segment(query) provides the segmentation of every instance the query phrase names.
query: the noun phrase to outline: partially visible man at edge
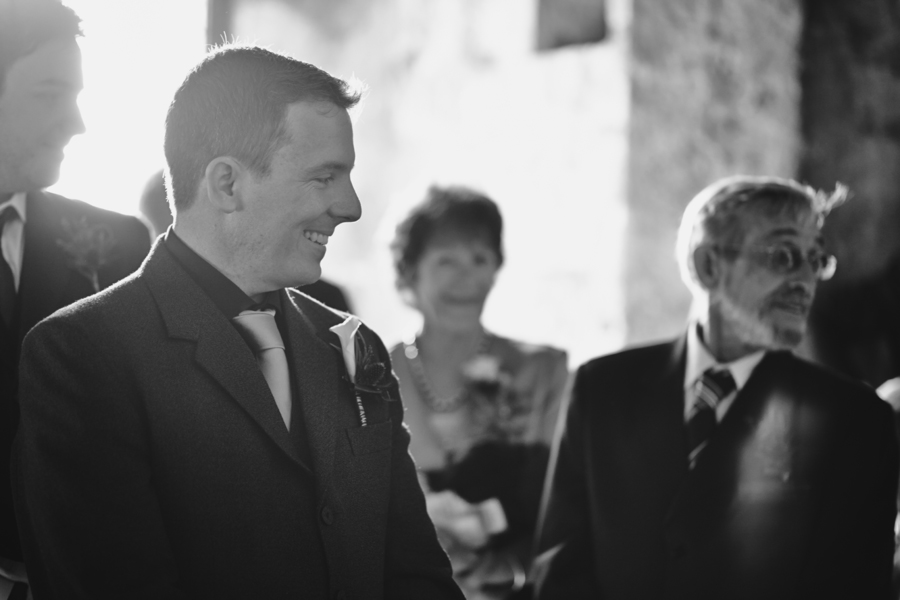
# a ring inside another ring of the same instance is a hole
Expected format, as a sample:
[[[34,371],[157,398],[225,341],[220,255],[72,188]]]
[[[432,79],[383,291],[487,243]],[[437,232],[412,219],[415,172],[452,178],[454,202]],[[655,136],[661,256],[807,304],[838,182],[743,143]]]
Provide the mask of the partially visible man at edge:
[[[328,308],[291,287],[317,280],[328,240],[339,224],[358,220],[362,209],[349,176],[356,160],[349,111],[360,99],[346,83],[313,66],[260,48],[231,46],[214,51],[187,75],[169,107],[164,146],[175,215],[174,226],[157,239],[140,271],[110,289],[55,314],[34,328],[23,344],[20,429],[14,446],[14,488],[25,509],[17,515],[36,598],[302,598],[314,600],[462,599],[427,513],[411,458],[398,386],[382,341],[355,318]]]
[[[75,13],[55,0],[0,0],[0,244],[3,248],[0,263],[0,473],[0,599],[24,598],[26,578],[14,515],[9,472],[10,449],[18,421],[16,398],[19,354],[23,337],[33,325],[59,308],[94,293],[136,270],[150,248],[149,233],[139,220],[41,191],[57,181],[64,148],[72,137],[85,129],[75,100],[82,87],[81,55],[75,38],[80,35],[80,21]]]
[[[890,590],[898,458],[890,408],[866,386],[799,359],[789,351],[801,341],[817,282],[833,274],[834,260],[824,252],[820,228],[829,209],[846,195],[841,187],[831,196],[786,179],[739,176],[718,181],[696,196],[685,210],[678,239],[678,258],[684,280],[695,296],[695,318],[684,335],[670,342],[625,351],[590,361],[578,370],[566,416],[551,459],[534,580],[540,600],[685,598],[694,600],[717,599],[888,598]]]

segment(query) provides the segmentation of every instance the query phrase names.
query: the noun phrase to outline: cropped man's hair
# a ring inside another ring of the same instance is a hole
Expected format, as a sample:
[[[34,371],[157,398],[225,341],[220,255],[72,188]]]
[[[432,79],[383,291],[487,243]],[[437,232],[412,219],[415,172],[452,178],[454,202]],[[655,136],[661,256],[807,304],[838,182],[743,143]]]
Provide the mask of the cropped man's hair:
[[[737,175],[718,180],[697,194],[690,202],[684,212],[677,238],[676,255],[684,283],[695,293],[700,291],[693,258],[695,250],[702,245],[711,245],[723,248],[739,247],[743,244],[748,216],[755,215],[774,218],[785,214],[794,218],[809,213],[817,219],[817,225],[821,228],[828,213],[848,197],[848,189],[839,183],[833,193],[827,193],[789,179],[773,177]]]
[[[189,73],[175,94],[167,113],[164,146],[167,165],[169,191],[176,210],[185,210],[192,204],[200,181],[209,163],[218,156],[234,157],[257,175],[268,175],[272,155],[288,140],[285,118],[288,106],[301,101],[326,102],[345,110],[357,104],[361,94],[352,91],[347,83],[310,64],[257,47],[239,46],[223,46],[213,51]]]
[[[37,50],[41,46],[49,42],[73,40],[82,35],[80,19],[72,9],[61,4],[59,0],[0,0],[0,94],[3,90],[7,73],[14,63]]]
[[[502,217],[496,203],[484,194],[464,186],[452,186],[446,187],[430,186],[425,197],[397,227],[395,238],[391,245],[397,279],[397,286],[402,289],[410,286],[414,280],[418,263],[431,243],[440,236],[446,235],[472,240],[476,239],[484,241],[496,254],[500,266],[503,262],[502,234],[503,224]]]

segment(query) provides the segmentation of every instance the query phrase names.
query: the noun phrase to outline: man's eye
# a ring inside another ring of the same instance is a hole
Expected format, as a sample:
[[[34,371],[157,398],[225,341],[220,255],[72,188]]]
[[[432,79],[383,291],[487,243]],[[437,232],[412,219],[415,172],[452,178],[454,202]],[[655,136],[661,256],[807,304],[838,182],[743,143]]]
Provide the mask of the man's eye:
[[[321,177],[316,179],[317,182],[325,184],[330,183],[334,180],[334,176],[333,175],[329,175],[327,176]]]
[[[798,260],[795,259],[796,249],[788,246],[778,246],[780,247],[773,248],[770,255],[771,257],[771,263],[774,270],[782,272],[789,272],[794,269]]]

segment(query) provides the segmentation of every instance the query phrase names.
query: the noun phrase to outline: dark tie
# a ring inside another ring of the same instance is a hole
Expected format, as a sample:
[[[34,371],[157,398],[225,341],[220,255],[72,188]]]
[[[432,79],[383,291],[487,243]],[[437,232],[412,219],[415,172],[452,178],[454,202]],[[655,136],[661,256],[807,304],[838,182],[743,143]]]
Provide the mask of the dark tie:
[[[274,309],[259,311],[243,311],[233,319],[234,324],[254,352],[263,375],[271,391],[286,427],[290,430],[292,403],[290,385],[290,377],[283,340],[277,327]]]
[[[710,439],[717,424],[716,407],[720,401],[736,389],[736,384],[729,370],[715,370],[711,368],[702,374],[695,385],[694,390],[696,401],[692,409],[687,422],[689,449],[689,463],[692,469],[697,458]]]
[[[12,269],[4,257],[0,256],[0,315],[7,327],[11,325],[16,303],[16,291],[14,275]],[[3,232],[7,223],[11,222],[18,218],[18,211],[11,205],[7,205],[0,214],[0,240],[2,240]]]

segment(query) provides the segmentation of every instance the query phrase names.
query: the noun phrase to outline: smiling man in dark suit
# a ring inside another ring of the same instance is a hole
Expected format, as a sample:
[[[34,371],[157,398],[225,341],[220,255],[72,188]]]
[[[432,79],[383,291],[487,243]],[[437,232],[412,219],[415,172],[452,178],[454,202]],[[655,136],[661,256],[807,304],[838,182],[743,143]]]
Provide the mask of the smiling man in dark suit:
[[[867,387],[794,357],[790,351],[802,338],[817,282],[833,274],[834,262],[823,250],[820,229],[828,209],[845,194],[842,189],[829,196],[787,179],[738,176],[719,181],[696,196],[684,213],[677,251],[684,279],[694,293],[696,314],[685,335],[671,342],[628,350],[588,362],[578,370],[563,428],[556,444],[548,479],[535,578],[540,599],[722,599],[887,598],[890,590],[898,458],[890,408]]]
[[[359,99],[344,82],[311,65],[256,47],[226,47],[213,52],[190,73],[174,96],[167,118],[165,148],[175,221],[138,272],[104,292],[55,314],[31,331],[23,345],[21,401],[22,421],[14,450],[15,488],[24,508],[18,518],[36,598],[151,598],[460,599],[447,559],[437,541],[408,451],[398,387],[381,340],[353,317],[327,308],[291,287],[317,280],[327,243],[337,226],[359,219],[362,210],[349,175],[356,159],[349,110]]]
[[[13,510],[9,471],[9,453],[18,419],[16,397],[19,350],[25,334],[36,323],[59,308],[94,293],[136,270],[149,250],[150,240],[146,228],[135,218],[114,213],[41,191],[57,181],[64,148],[71,138],[85,129],[75,100],[82,87],[81,56],[75,39],[80,33],[78,16],[55,0],[0,0],[0,244],[3,253],[0,262],[0,600],[5,600],[12,587],[12,581],[24,582],[25,574]]]

